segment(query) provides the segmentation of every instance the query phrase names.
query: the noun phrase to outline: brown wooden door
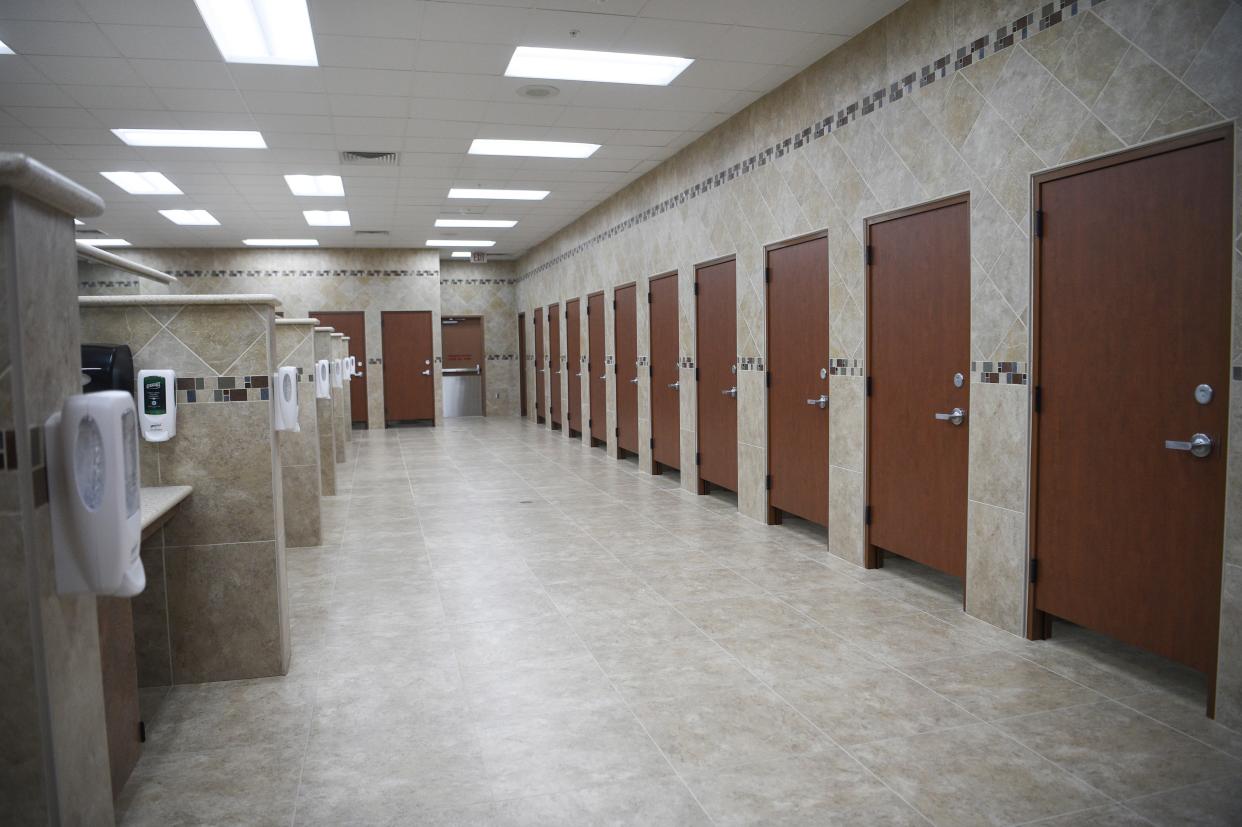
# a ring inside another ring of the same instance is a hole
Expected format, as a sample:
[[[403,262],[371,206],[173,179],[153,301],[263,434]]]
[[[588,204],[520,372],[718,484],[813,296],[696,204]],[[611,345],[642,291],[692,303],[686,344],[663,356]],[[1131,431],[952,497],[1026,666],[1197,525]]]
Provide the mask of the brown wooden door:
[[[830,407],[807,403],[828,396],[829,328],[828,240],[824,236],[770,248],[767,253],[768,281],[767,289],[768,383],[770,503],[774,521],[784,512],[827,527],[828,519],[828,442]]]
[[[566,422],[571,435],[581,433],[582,429],[581,416],[581,385],[583,366],[581,362],[580,301],[576,299],[565,302],[566,333],[565,338],[566,363],[564,368],[567,385]]]
[[[555,428],[561,426],[562,422],[561,400],[563,372],[564,368],[561,359],[560,326],[560,311],[559,304],[553,304],[548,307],[549,345],[550,356],[549,360],[550,398],[551,424]]]
[[[735,259],[728,260],[696,268],[696,340],[697,362],[699,475],[701,482],[737,491],[737,416],[736,333],[737,327]]]
[[[141,754],[139,693],[131,600],[125,598],[99,597],[97,601],[97,616],[106,729],[113,798],[118,798]]]
[[[351,422],[364,425],[368,423],[368,403],[366,377],[367,367],[365,324],[365,315],[363,311],[314,311],[311,316],[318,319],[323,326],[329,326],[349,337],[349,355],[355,357],[359,374],[350,378],[350,386]]]
[[[662,467],[676,469],[680,468],[680,392],[678,387],[680,374],[679,354],[678,282],[676,272],[649,280],[649,304],[651,355],[651,408],[654,470],[657,474]]]
[[[620,449],[634,454],[638,452],[637,323],[636,316],[636,286],[632,284],[616,289],[614,297],[614,348],[616,363],[616,381],[617,443]]]
[[[544,311],[542,307],[534,310],[535,354],[535,376],[536,392],[535,407],[537,422],[543,423],[545,418],[545,381],[547,368],[544,353]]]
[[[384,377],[384,406],[386,423],[396,423],[433,420],[435,415],[432,315],[431,311],[382,311],[381,318]]]
[[[527,366],[526,330],[525,325],[526,317],[525,313],[519,313],[517,318],[519,373],[519,397],[520,417],[528,417]]]
[[[1232,193],[1232,130],[1221,129],[1058,171],[1036,179],[1037,208],[1042,211],[1043,236],[1037,239],[1036,324],[1036,486],[1033,553],[1037,565],[1034,608],[1172,658],[1213,676],[1217,658],[1228,424]],[[1200,432],[1215,441],[1210,454],[1201,458],[1166,446],[1166,440],[1187,441]],[[1214,390],[1206,405],[1196,400],[1196,388],[1204,383]]]
[[[588,348],[589,403],[590,407],[589,430],[592,441],[599,445],[605,445],[607,440],[606,417],[606,386],[607,380],[605,320],[605,295],[601,292],[588,296]]]
[[[969,432],[970,322],[970,213],[965,197],[870,220],[866,226],[873,259],[868,269],[869,311],[868,347],[871,389],[868,410],[868,501],[871,507],[869,565],[878,564],[880,548],[960,577],[965,577]],[[935,415],[948,414],[958,407],[965,411],[961,425]],[[961,388],[955,382],[956,373],[962,376]],[[998,460],[1020,462],[1020,456]]]

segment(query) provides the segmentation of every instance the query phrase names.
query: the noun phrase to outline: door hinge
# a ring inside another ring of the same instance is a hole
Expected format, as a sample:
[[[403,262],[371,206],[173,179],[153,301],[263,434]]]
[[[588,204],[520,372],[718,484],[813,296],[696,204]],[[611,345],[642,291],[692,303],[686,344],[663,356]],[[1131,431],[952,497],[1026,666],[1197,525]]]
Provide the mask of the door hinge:
[[[139,741],[145,743],[146,741],[146,735],[145,722],[141,720],[138,723],[138,733]]]
[[[869,266],[874,263],[874,251],[872,245],[869,244],[865,246],[864,254],[865,258],[865,264]]]
[[[696,466],[701,465],[701,454],[700,452],[696,452],[695,458],[695,462]]]
[[[770,474],[766,476],[765,485],[768,491],[772,490],[772,477]]]
[[[1037,582],[1038,570],[1038,558],[1034,558],[1030,560],[1029,575],[1029,581],[1033,584]]]
[[[617,304],[616,299],[614,299],[612,305],[613,303],[614,312],[617,308]]]
[[[586,313],[589,317],[590,314],[590,311],[591,309],[589,303],[586,309]]]
[[[868,376],[865,380],[865,394],[868,398],[872,395],[873,389],[873,382],[872,377]]]
[[[1042,408],[1042,386],[1035,386],[1033,393],[1033,409],[1036,414],[1040,413]]]
[[[614,428],[614,436],[619,438],[619,427]]]
[[[650,438],[649,442],[649,446],[653,451],[655,446],[655,442],[654,438]]]
[[[765,267],[765,283],[771,283],[771,267]]]
[[[870,525],[872,522],[872,506],[868,505],[865,507],[865,511],[864,520],[866,525]]]
[[[654,367],[653,365],[649,365],[649,376],[653,378],[654,376]]]
[[[588,422],[588,427],[591,428],[593,427],[593,419],[589,419]]]
[[[1036,210],[1033,215],[1033,221],[1034,225],[1033,229],[1033,233],[1036,238],[1042,238],[1044,226],[1044,214],[1042,210]]]
[[[695,296],[699,295],[699,285],[697,281],[696,281],[693,288],[693,292]]]
[[[772,384],[772,375],[769,370],[765,375],[765,383],[767,388],[771,388]]]
[[[647,294],[648,303],[651,305],[653,301],[652,296],[652,292],[649,290]]]
[[[700,368],[696,366],[695,369],[695,378],[696,382],[699,381],[700,377]]]

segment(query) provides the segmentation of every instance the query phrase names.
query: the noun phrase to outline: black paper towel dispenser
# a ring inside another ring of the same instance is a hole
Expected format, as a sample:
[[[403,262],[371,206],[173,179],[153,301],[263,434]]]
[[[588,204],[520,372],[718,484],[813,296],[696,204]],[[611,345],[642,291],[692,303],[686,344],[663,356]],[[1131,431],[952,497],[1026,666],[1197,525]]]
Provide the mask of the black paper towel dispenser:
[[[107,390],[124,390],[133,396],[135,392],[135,384],[133,359],[130,347],[126,345],[82,344],[81,353],[84,394]]]

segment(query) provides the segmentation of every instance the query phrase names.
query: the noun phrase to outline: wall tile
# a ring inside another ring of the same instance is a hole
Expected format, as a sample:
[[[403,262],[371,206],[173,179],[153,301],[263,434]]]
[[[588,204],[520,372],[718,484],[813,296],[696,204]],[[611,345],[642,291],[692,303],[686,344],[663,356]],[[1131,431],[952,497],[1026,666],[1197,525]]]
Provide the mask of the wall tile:
[[[225,306],[185,306],[168,324],[168,331],[189,348],[217,374],[229,373],[233,364],[265,333],[265,326],[257,311],[246,305]]]
[[[1125,55],[1092,107],[1092,112],[1128,145],[1137,142],[1147,130],[1177,84],[1175,78],[1136,48],[1131,48]]]
[[[971,500],[968,504],[966,599],[966,612],[1014,634],[1023,635],[1025,623],[1026,563],[1025,520],[1022,514]]]
[[[970,386],[970,409],[969,413],[970,443],[969,496],[972,500],[999,506],[1015,512],[1025,512],[1027,496],[1027,457],[1029,392],[1026,385],[975,383]]]
[[[1187,70],[1231,4],[1229,0],[1163,0],[1154,5],[1144,25],[1131,39],[1151,57],[1178,77]]]
[[[1091,12],[1081,16],[1077,33],[1067,48],[1063,58],[1053,71],[1054,75],[1088,107],[1092,107],[1129,48],[1128,42]]]
[[[1217,722],[1236,729],[1242,729],[1242,566],[1228,564],[1223,569],[1222,604],[1217,692]]]
[[[864,530],[862,517],[865,505],[865,489],[863,473],[845,469],[834,465],[829,472],[829,517],[828,536],[830,553],[859,566],[864,565],[865,555]]]
[[[1184,75],[1185,82],[1197,93],[1226,117],[1235,118],[1242,114],[1242,90],[1236,80],[1242,73],[1242,6],[1235,2],[1229,6],[1204,45]]]

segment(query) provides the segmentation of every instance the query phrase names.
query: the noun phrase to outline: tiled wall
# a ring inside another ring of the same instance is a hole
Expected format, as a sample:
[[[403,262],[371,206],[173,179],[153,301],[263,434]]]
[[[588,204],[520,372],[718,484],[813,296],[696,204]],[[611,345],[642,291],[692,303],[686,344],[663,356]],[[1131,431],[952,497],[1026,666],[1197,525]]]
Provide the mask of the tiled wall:
[[[278,432],[279,454],[281,459],[283,504],[286,544],[290,547],[320,546],[322,538],[321,510],[320,506],[321,488],[318,425],[314,392],[314,374],[313,321],[299,322],[277,320],[275,327],[275,348],[278,367],[292,366],[298,369],[299,431]]]
[[[346,435],[351,430],[350,411],[344,389],[333,387],[331,391],[332,395],[335,458],[337,462],[345,462],[347,457],[346,446]],[[343,334],[334,332],[331,336],[330,353],[330,361],[342,360],[348,354]],[[342,385],[347,386],[349,381],[342,377]]]
[[[1026,0],[913,0],[526,254],[519,262],[518,307],[523,310],[607,290],[608,346],[612,350],[612,287],[637,280],[641,297],[651,276],[678,270],[682,358],[690,365],[695,353],[692,286],[695,264],[731,254],[737,256],[738,358],[760,364],[765,355],[764,245],[827,229],[830,249],[832,396],[829,549],[858,564],[864,554],[864,313],[863,221],[870,215],[960,192],[970,192],[972,261],[970,470],[967,611],[1006,630],[1022,632],[1026,610],[1026,529],[1030,335],[1030,175],[1050,167],[1234,118],[1242,112],[1242,4],[1220,0],[1066,0],[1035,6]],[[1219,696],[1222,717],[1242,722],[1242,463],[1242,387],[1235,387]],[[763,371],[739,371],[739,506],[744,515],[764,519],[767,430]],[[694,488],[695,402],[693,391],[682,394],[682,485]],[[1235,242],[1233,365],[1242,365],[1242,241]],[[638,303],[639,356],[648,355],[646,305]],[[645,412],[640,423],[640,464],[650,467]],[[613,434],[615,411],[610,382],[607,433]],[[647,411],[647,377],[640,377],[640,411]],[[681,387],[695,387],[687,366]]]
[[[322,249],[311,250],[283,249],[274,250],[176,249],[126,250],[124,256],[176,276],[179,281],[170,286],[170,292],[200,294],[223,293],[271,293],[281,298],[283,312],[290,317],[306,317],[314,311],[357,310],[364,311],[368,365],[359,367],[367,374],[368,416],[370,428],[384,428],[381,310],[432,310],[434,327],[438,333],[440,305],[439,253],[433,250]],[[441,375],[437,358],[435,375],[437,400],[441,398]],[[435,355],[440,356],[439,335],[434,338]],[[437,402],[437,421],[442,406]]]
[[[336,492],[336,455],[335,399],[316,399],[315,403],[319,448],[319,458],[322,494],[326,496],[334,496]],[[323,326],[314,328],[312,345],[315,362],[333,359],[332,328]]]
[[[272,305],[259,303],[202,303],[111,306],[92,304],[126,299],[85,299],[80,314],[83,341],[129,344],[136,369],[173,369],[178,375],[177,436],[165,443],[140,442],[142,485],[192,485],[195,490],[155,540],[144,545],[144,563],[148,568],[148,594],[135,605],[135,626],[158,634],[137,636],[140,675],[147,685],[166,685],[284,674],[289,655],[285,594],[285,543],[280,463],[272,436],[272,408],[267,385],[275,363]]]
[[[458,315],[484,316],[484,347],[486,355],[485,375],[486,385],[485,413],[490,416],[513,416],[518,414],[519,404],[518,388],[516,279],[512,262],[490,262],[483,264],[447,261],[441,263],[441,312],[443,316]]]
[[[79,342],[76,333],[76,285],[71,216],[0,185],[0,446],[0,630],[0,732],[4,733],[0,769],[0,810],[8,823],[112,823],[113,817],[95,597],[61,596],[56,594],[43,434],[43,422],[80,388]]]

